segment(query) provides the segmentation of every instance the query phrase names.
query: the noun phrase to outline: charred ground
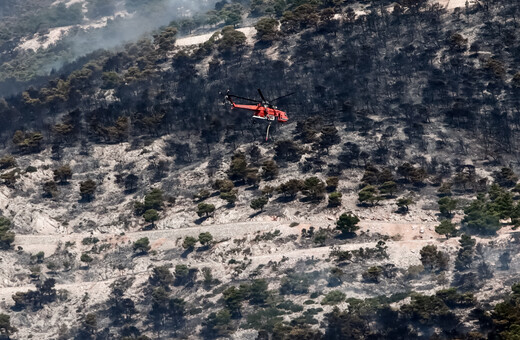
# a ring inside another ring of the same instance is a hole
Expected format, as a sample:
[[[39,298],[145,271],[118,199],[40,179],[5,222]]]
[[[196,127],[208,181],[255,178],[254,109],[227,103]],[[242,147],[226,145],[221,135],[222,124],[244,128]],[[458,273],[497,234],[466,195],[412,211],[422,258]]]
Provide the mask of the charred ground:
[[[485,1],[453,12],[421,1],[407,1],[397,5],[365,2],[255,1],[240,5],[249,16],[271,15],[269,19],[255,19],[257,35],[251,38],[227,25],[202,45],[175,47],[179,25],[164,28],[150,40],[142,40],[118,52],[100,52],[79,69],[0,102],[1,131],[3,144],[0,233],[3,250],[3,333],[13,337],[64,338],[183,338],[214,337],[298,339],[389,338],[514,338],[517,325],[518,239],[514,231],[520,217],[517,199],[518,70],[517,5],[506,1]],[[262,143],[265,125],[252,125],[248,115],[229,111],[221,93],[230,88],[235,93],[264,89],[272,97],[294,91],[298,94],[279,103],[293,123],[277,128],[270,143]],[[214,13],[221,15],[219,25],[231,18],[239,4],[220,5]]]

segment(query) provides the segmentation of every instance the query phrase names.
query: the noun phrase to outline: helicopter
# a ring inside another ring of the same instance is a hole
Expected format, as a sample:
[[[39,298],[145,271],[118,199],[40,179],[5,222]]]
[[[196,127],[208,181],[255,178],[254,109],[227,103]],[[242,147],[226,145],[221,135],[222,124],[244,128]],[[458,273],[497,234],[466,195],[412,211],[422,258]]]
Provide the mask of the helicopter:
[[[257,90],[261,98],[261,100],[246,98],[231,94],[227,91],[225,98],[227,100],[232,104],[232,108],[244,109],[254,112],[252,118],[257,119],[265,120],[269,121],[266,137],[266,142],[269,138],[269,132],[271,125],[273,121],[277,121],[279,123],[285,123],[289,121],[289,119],[286,112],[278,110],[276,106],[273,106],[273,102],[290,96],[295,94],[294,92],[277,98],[271,101],[267,100],[260,89]],[[256,105],[249,105],[239,104],[235,103],[233,99],[238,99],[256,103]]]

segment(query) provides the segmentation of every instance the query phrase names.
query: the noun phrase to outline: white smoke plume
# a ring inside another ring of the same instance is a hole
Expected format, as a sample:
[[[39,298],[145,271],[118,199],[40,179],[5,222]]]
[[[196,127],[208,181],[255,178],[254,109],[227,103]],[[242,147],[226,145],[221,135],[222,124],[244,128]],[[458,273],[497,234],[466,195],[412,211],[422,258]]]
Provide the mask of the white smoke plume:
[[[44,71],[58,70],[66,63],[100,49],[110,50],[129,42],[134,42],[147,35],[151,32],[174,21],[189,17],[195,15],[204,13],[213,8],[216,0],[161,0],[159,5],[149,7],[143,6],[129,17],[117,17],[113,20],[110,20],[106,26],[102,28],[92,28],[71,33],[63,39],[62,43],[66,50],[65,56],[48,65]]]

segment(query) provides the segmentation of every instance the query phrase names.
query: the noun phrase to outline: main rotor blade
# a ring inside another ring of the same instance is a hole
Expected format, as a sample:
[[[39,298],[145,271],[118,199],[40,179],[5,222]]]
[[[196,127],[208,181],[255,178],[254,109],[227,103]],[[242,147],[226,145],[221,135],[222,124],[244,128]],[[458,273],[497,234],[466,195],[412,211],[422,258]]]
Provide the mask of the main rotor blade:
[[[260,103],[261,102],[260,100],[256,100],[248,98],[238,96],[234,95],[228,95],[229,97],[245,100],[256,103]]]
[[[281,99],[294,95],[296,92],[294,92],[289,94],[288,94],[277,98],[271,101],[272,102],[274,102]]]
[[[269,103],[268,102],[264,96],[261,90],[259,88],[258,91],[262,99],[265,103]]]

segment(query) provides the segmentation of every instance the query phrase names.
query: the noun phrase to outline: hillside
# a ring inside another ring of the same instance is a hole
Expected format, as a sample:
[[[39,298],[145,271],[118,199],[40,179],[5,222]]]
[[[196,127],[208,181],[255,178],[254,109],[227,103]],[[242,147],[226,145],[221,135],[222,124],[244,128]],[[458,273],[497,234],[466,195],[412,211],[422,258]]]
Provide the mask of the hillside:
[[[200,18],[160,23],[139,40],[89,53],[42,78],[26,77],[23,91],[0,98],[0,252],[0,337],[15,339],[407,339],[514,339],[518,336],[519,238],[516,230],[520,223],[518,141],[519,41],[516,34],[519,5],[503,0],[473,2],[463,7],[454,1],[439,4],[422,1],[254,1],[218,2]],[[223,93],[256,98],[258,87],[270,98],[296,93],[275,103],[291,118],[287,124],[272,124],[270,139],[265,142],[266,124],[252,121],[250,112],[229,108]],[[88,8],[76,25],[92,25],[134,2],[117,1],[94,17]],[[29,5],[0,7],[0,16],[31,16]],[[87,8],[91,1],[70,1],[63,6]],[[42,37],[67,27],[58,26],[33,33]],[[127,20],[154,8],[151,0]],[[34,38],[41,48],[53,37]],[[20,35],[17,41],[29,47],[30,38]]]

